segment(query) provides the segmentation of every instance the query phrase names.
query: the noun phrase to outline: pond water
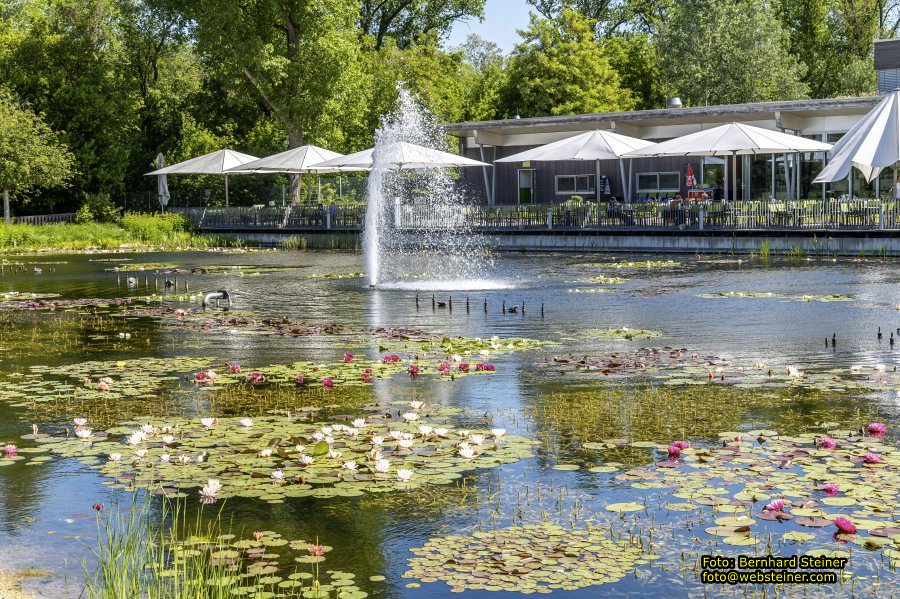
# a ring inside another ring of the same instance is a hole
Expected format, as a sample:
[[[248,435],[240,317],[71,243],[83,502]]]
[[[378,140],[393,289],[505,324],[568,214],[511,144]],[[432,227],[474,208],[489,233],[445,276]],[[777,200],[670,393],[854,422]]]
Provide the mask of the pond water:
[[[275,429],[307,411],[323,423],[388,413],[394,423],[409,401],[424,401],[423,419],[455,430],[505,428],[511,451],[521,437],[534,441],[520,454],[470,469],[462,458],[449,467],[454,479],[367,492],[366,488],[336,497],[290,491],[291,481],[270,493],[248,483],[257,464],[221,473],[239,489],[204,513],[222,513],[238,532],[275,531],[287,539],[317,540],[333,547],[323,565],[354,574],[360,589],[375,597],[451,596],[445,578],[474,597],[494,597],[511,583],[500,578],[462,576],[436,564],[448,550],[471,569],[502,549],[469,548],[465,539],[529,538],[529,526],[549,522],[580,532],[595,526],[639,553],[626,559],[620,546],[595,559],[611,565],[599,574],[580,568],[554,595],[691,596],[772,592],[765,586],[708,587],[700,582],[696,560],[706,553],[791,555],[821,549],[851,554],[850,576],[827,591],[839,595],[895,595],[900,536],[895,524],[900,461],[895,434],[900,421],[897,365],[900,348],[900,264],[893,261],[711,258],[578,254],[507,254],[497,256],[489,284],[459,292],[415,278],[379,290],[367,287],[359,254],[335,252],[259,252],[7,257],[0,273],[0,293],[55,294],[56,310],[30,308],[12,294],[0,306],[0,443],[17,443],[22,460],[0,462],[0,548],[9,568],[38,567],[51,575],[25,585],[38,596],[77,596],[97,533],[92,504],[131,504],[132,492],[109,484],[120,471],[64,435],[78,415],[117,441],[142,422],[200,428],[199,417],[220,417],[220,431],[246,416]],[[857,535],[834,538],[835,526],[802,526],[794,520],[757,518],[767,501],[782,496],[809,518],[844,514],[863,523]],[[231,292],[233,312],[202,311],[196,294],[221,289]],[[830,468],[812,438],[832,435],[838,440],[843,467]],[[419,377],[406,374],[417,355],[410,342],[436,337]],[[844,501],[831,502],[800,478],[813,472],[812,481],[839,483]],[[205,450],[213,469],[223,446],[243,443],[225,432]],[[776,459],[730,480],[714,469]],[[873,422],[886,423],[888,436],[879,440],[855,432]],[[439,347],[443,338],[461,337],[458,363]],[[683,439],[693,447],[668,464],[666,446]],[[196,384],[194,373],[209,368],[220,376],[218,384]],[[567,558],[533,549],[550,571]],[[238,382],[254,369],[272,378],[265,385]],[[324,390],[314,365],[334,375],[335,387]],[[425,546],[438,552],[431,562],[411,562]],[[200,509],[196,486],[184,489],[191,510]],[[381,370],[384,354],[398,353],[401,365]],[[97,391],[97,379],[108,374],[114,381],[109,392]],[[714,520],[754,517],[749,534],[739,523]],[[52,440],[27,438],[34,422]],[[866,451],[880,453],[880,464],[859,463]],[[574,539],[554,529],[550,540],[571,545]],[[735,454],[716,453],[743,434]],[[811,589],[793,585],[777,591],[808,595]],[[208,270],[157,275],[158,268]],[[482,356],[476,351],[495,336],[501,339]],[[320,486],[335,484],[333,475],[319,472]],[[225,364],[241,365],[242,374],[229,377]],[[446,359],[454,377],[433,370]],[[359,381],[365,367],[374,368],[372,382]],[[92,379],[89,393],[79,391],[84,375]],[[472,374],[461,375],[458,364],[472,362]],[[304,386],[289,383],[296,374],[306,374]],[[436,437],[423,444],[453,448]],[[286,572],[297,565],[285,549]],[[473,372],[482,360],[496,370]],[[512,581],[526,570],[504,569]],[[800,532],[802,545],[784,533]],[[528,339],[510,350],[507,341]]]

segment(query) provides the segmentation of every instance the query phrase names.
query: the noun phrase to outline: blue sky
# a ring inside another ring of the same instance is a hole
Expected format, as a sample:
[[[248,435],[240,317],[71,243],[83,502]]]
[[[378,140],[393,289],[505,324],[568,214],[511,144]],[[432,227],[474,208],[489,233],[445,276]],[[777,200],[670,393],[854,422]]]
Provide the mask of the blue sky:
[[[523,0],[487,0],[486,4],[484,21],[480,22],[476,19],[457,22],[454,26],[447,42],[447,46],[455,46],[464,42],[469,33],[475,33],[488,40],[498,44],[505,53],[509,53],[519,40],[516,30],[527,28],[529,21],[529,11],[532,7]]]

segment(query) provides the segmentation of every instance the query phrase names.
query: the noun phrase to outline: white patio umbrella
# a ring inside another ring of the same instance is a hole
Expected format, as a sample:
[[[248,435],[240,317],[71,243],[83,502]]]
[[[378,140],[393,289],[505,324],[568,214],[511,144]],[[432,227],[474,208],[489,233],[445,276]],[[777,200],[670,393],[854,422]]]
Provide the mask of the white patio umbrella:
[[[158,181],[157,185],[158,189],[158,202],[164,212],[170,199],[170,195],[167,182],[167,177],[164,173],[157,177]],[[158,153],[153,164],[159,169],[165,168],[165,159],[163,153]]]
[[[630,197],[631,187],[630,164],[629,160],[629,176],[626,180],[622,157],[633,151],[655,145],[655,143],[603,130],[594,130],[495,160],[499,163],[538,161],[596,160],[596,185],[600,185],[600,160],[618,160],[626,202]]]
[[[225,175],[225,190],[226,208],[229,202],[228,171],[233,168],[258,159],[256,157],[226,149],[224,149],[191,159],[147,173],[146,176],[178,174]]]
[[[886,95],[884,99],[851,128],[832,148],[829,162],[815,179],[814,183],[832,182],[848,178],[853,167],[857,168],[869,183],[887,168],[893,168],[895,189],[897,181],[897,167],[900,162],[900,89]],[[849,192],[852,196],[852,184]]]
[[[372,169],[376,151],[378,161],[390,170],[485,166],[491,166],[485,163],[454,154],[407,142],[394,142],[383,146],[365,150],[323,162],[316,166],[324,168],[334,168],[344,171],[362,171]]]
[[[286,173],[298,175],[302,186],[302,174],[341,172],[337,169],[331,168],[319,168],[315,165],[330,159],[341,157],[343,155],[314,145],[305,145],[250,162],[229,170],[229,172],[276,173]],[[312,191],[310,187],[310,198]],[[299,193],[299,186],[296,191]]]
[[[739,123],[730,123],[665,141],[652,146],[635,150],[625,156],[633,157],[674,156],[703,156],[732,157],[733,168],[736,168],[736,156],[741,155],[772,154],[784,154],[800,152],[823,152],[831,149],[832,145],[801,137]],[[728,189],[728,165],[726,160],[725,167],[725,188]],[[734,196],[737,191],[735,177],[734,188]]]

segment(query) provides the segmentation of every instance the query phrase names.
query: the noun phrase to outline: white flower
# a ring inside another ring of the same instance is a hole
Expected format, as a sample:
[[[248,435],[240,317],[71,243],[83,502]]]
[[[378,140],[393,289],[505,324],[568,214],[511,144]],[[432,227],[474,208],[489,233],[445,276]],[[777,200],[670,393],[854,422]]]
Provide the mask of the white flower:
[[[331,426],[326,426],[321,429],[321,430],[324,435],[329,436],[330,436],[335,429]]]
[[[318,431],[314,433],[313,434],[311,438],[313,440],[317,442],[322,441],[325,437],[325,436],[322,432]]]
[[[385,439],[381,436],[376,435],[371,437],[371,444],[376,447],[382,445],[384,440]]]
[[[874,369],[879,372],[885,372],[887,367],[883,364],[879,364],[874,365]]]
[[[378,459],[375,464],[374,469],[376,473],[387,473],[390,468],[390,462],[385,459]]]
[[[418,427],[421,435],[424,437],[431,435],[434,430],[433,427],[426,425],[421,425]]]
[[[409,469],[397,469],[397,478],[402,482],[407,482],[411,479],[413,475],[413,471]]]
[[[142,459],[143,458],[148,454],[148,450],[146,449],[140,449],[135,451],[135,454],[138,459]]]
[[[295,448],[294,448],[296,452],[302,454],[305,450],[305,446],[301,445],[295,445]]]
[[[352,426],[356,428],[361,428],[365,427],[367,423],[365,418],[358,418],[351,421]]]
[[[406,440],[410,440],[414,439],[414,435],[411,433],[403,432],[401,438]]]
[[[419,419],[419,415],[417,413],[413,412],[408,412],[401,414],[401,416],[405,421],[409,422],[414,421]]]
[[[253,419],[249,418],[242,418],[239,420],[239,424],[244,427],[251,427],[254,423]]]
[[[134,431],[129,437],[126,444],[133,445],[137,445],[141,443],[146,439],[146,435],[141,431]]]
[[[193,461],[192,460],[187,454],[181,454],[178,458],[178,463],[185,465],[189,464]]]
[[[467,438],[469,435],[470,431],[465,429],[460,430],[456,432],[460,438]]]
[[[273,452],[273,450],[269,448],[267,448],[259,451],[259,456],[262,457],[271,457]]]
[[[153,434],[158,431],[157,430],[153,425],[149,424],[145,424],[141,426],[141,431],[147,435],[149,435]]]
[[[285,475],[283,471],[281,470],[276,470],[272,472],[271,476],[273,480],[277,481],[281,481],[284,479]]]
[[[793,366],[788,366],[787,369],[788,376],[794,378],[800,378],[804,375],[799,369]]]
[[[402,438],[403,438],[403,434],[401,431],[393,430],[388,432],[389,437],[393,440],[396,441]]]
[[[167,445],[173,443],[174,441],[174,436],[170,435],[165,435],[161,437],[162,442]]]
[[[451,356],[452,361],[456,363],[460,363],[462,360],[462,356],[458,354],[455,354]]]
[[[459,452],[460,456],[466,459],[474,459],[477,455],[476,451],[471,447],[460,447]]]
[[[208,486],[205,486],[200,489],[199,493],[200,497],[202,503],[214,503],[217,499],[218,489],[213,489]]]
[[[222,485],[219,479],[208,479],[206,487],[216,493],[222,489]]]
[[[756,362],[755,367],[757,368],[755,369],[761,370],[765,369],[766,365],[766,363],[762,362]]]
[[[414,443],[414,441],[410,439],[401,439],[397,441],[398,446],[402,449],[411,449]]]
[[[342,468],[349,471],[353,471],[357,470],[358,466],[356,462],[351,460],[352,461],[347,461],[342,464]]]
[[[89,419],[81,417],[77,417],[73,419],[74,426],[81,427],[87,424],[88,420]]]
[[[213,427],[216,423],[216,419],[214,418],[207,417],[205,418],[201,418],[200,422],[204,427],[209,428]]]
[[[206,377],[210,382],[214,381],[217,377],[216,373],[212,370],[208,370],[206,373]]]
[[[306,454],[303,454],[298,457],[298,461],[301,465],[306,466],[311,465],[314,461],[313,457]]]
[[[447,436],[449,432],[447,428],[443,428],[439,427],[434,429],[434,434],[439,437],[445,437]]]
[[[859,365],[852,365],[850,368],[851,372],[857,373],[862,371],[863,370],[863,366]]]
[[[490,355],[490,351],[486,349],[483,349],[479,351],[479,355],[480,355],[483,357],[487,357]]]
[[[327,456],[331,459],[338,459],[342,456],[342,452],[332,449],[328,452]]]
[[[467,442],[466,441],[462,442],[457,445],[458,449],[462,449],[469,448],[473,447]]]
[[[88,428],[82,428],[75,431],[76,436],[81,439],[86,439],[90,438],[92,434],[92,430]]]
[[[120,460],[122,456],[118,453],[110,453],[108,456],[109,461],[111,461],[116,462]]]
[[[506,434],[506,429],[502,428],[492,428],[491,431],[492,434],[495,439],[498,439],[502,437]]]
[[[424,401],[410,401],[408,405],[413,410],[417,411],[421,410],[424,405]]]
[[[486,438],[482,435],[478,434],[475,434],[470,436],[470,441],[476,445],[482,445],[485,439]]]
[[[161,461],[165,463],[169,463],[171,458],[170,454],[163,454],[159,456]]]
[[[372,461],[377,461],[381,459],[383,454],[378,448],[372,448],[367,454],[368,459]]]
[[[355,427],[349,427],[345,429],[345,431],[348,435],[349,436],[353,438],[357,437],[359,434],[359,429]]]
[[[161,427],[161,432],[165,434],[168,434],[173,432],[173,427],[168,425],[166,426]]]
[[[334,444],[335,441],[334,438],[330,437],[331,436],[327,436],[323,439],[326,443],[326,444],[330,446]]]

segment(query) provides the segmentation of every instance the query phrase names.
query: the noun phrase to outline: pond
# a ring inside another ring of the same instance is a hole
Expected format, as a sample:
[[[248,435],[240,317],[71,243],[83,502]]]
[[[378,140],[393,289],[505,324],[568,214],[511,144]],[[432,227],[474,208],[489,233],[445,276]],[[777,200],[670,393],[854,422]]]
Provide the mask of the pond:
[[[9,256],[0,267],[0,445],[17,445],[0,456],[0,552],[11,557],[4,569],[38,568],[49,575],[24,584],[35,596],[78,596],[99,534],[93,504],[103,504],[100,520],[135,503],[150,506],[148,518],[160,518],[163,493],[204,518],[220,517],[240,540],[242,573],[257,569],[253,584],[236,585],[235,596],[288,596],[312,570],[308,544],[327,544],[321,596],[446,597],[461,590],[474,597],[540,592],[569,597],[771,593],[767,585],[705,586],[700,579],[701,555],[826,555],[850,558],[840,582],[826,587],[837,596],[897,594],[900,530],[897,524],[900,324],[900,264],[881,260],[553,254],[496,255],[489,284],[458,292],[416,277],[382,290],[368,288],[358,253],[291,252]],[[232,310],[202,309],[203,293],[228,289]],[[857,533],[841,532],[834,521],[842,515],[854,523]],[[780,594],[809,594],[808,586],[778,587]],[[208,478],[221,483],[200,502]]]

